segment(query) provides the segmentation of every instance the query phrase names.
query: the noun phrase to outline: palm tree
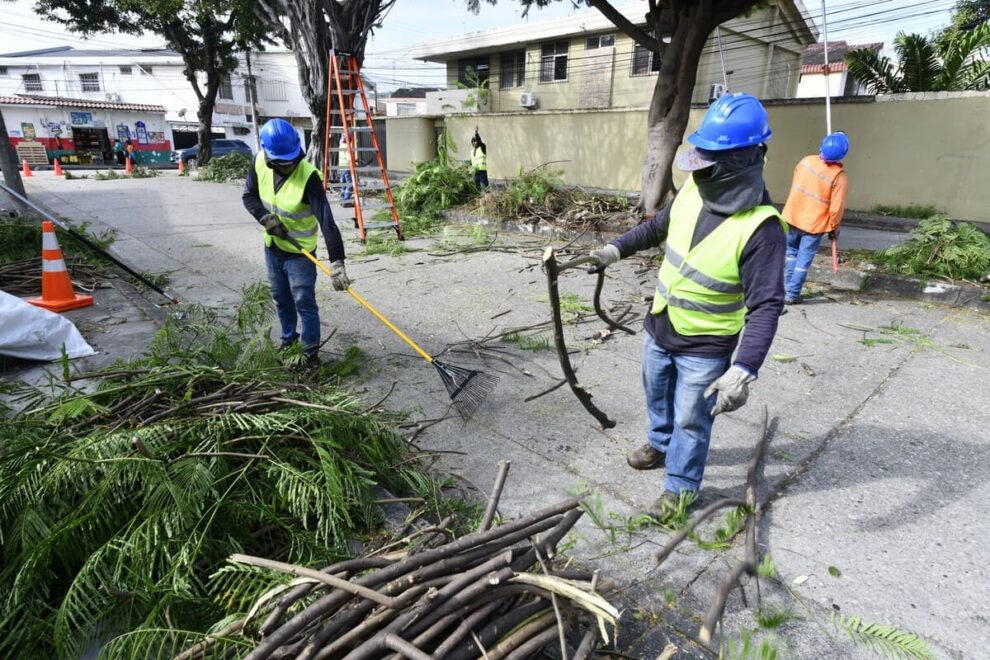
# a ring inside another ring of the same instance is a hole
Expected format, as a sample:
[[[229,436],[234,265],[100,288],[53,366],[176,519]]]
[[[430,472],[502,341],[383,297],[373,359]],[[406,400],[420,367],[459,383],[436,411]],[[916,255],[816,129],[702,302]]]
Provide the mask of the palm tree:
[[[899,33],[894,40],[898,63],[870,49],[858,49],[845,54],[849,73],[865,84],[872,94],[936,91],[984,90],[990,88],[990,24],[982,24],[968,32],[959,32],[945,42],[916,34]]]

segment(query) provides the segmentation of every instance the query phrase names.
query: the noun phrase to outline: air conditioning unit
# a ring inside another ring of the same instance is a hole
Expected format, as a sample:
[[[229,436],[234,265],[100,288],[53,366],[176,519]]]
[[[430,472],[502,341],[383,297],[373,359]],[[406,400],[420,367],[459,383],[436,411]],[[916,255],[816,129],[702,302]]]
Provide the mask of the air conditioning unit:
[[[537,104],[537,99],[535,93],[529,92],[523,92],[520,97],[520,106],[524,108],[532,109],[536,108]]]
[[[722,83],[713,83],[710,87],[710,91],[708,101],[710,103],[716,100],[726,93],[726,86]]]
[[[120,94],[110,92],[112,93],[105,93],[105,100],[109,102],[120,102]]]

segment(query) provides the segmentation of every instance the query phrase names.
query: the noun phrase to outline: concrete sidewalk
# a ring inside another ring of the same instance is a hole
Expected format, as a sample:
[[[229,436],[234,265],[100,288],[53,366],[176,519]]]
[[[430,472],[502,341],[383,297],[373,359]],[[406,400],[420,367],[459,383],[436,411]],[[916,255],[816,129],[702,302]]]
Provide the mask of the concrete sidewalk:
[[[757,542],[776,566],[778,579],[760,581],[762,597],[797,617],[769,631],[756,624],[756,581],[733,593],[723,624],[726,638],[773,636],[788,657],[872,657],[829,622],[833,612],[893,626],[922,636],[940,658],[985,658],[990,626],[990,583],[983,540],[990,532],[990,519],[979,513],[990,495],[990,441],[985,427],[990,391],[985,382],[990,359],[990,319],[973,311],[864,296],[851,292],[819,297],[788,310],[747,406],[717,420],[703,493],[704,501],[742,493],[763,404],[774,420],[760,497],[765,505]],[[406,255],[363,258],[349,220],[338,219],[350,255],[347,266],[355,288],[427,349],[449,361],[501,373],[502,384],[470,422],[449,419],[426,430],[415,439],[423,449],[463,452],[444,454],[444,467],[487,490],[499,459],[513,463],[501,508],[510,517],[585,486],[598,492],[606,519],[619,528],[660,494],[662,473],[631,471],[624,454],[643,441],[645,410],[638,376],[642,333],[593,342],[601,323],[567,325],[565,331],[581,381],[618,425],[603,433],[565,387],[527,403],[523,400],[558,383],[561,372],[553,351],[524,351],[514,344],[481,340],[504,331],[548,321],[545,279],[539,268],[542,239],[511,236],[490,251],[467,254],[434,247],[433,239],[408,240]],[[241,207],[238,187],[197,182],[167,174],[154,179],[99,182],[36,176],[26,183],[33,198],[74,220],[119,231],[114,251],[141,271],[171,270],[173,292],[189,301],[233,305],[243,284],[264,278],[261,230]],[[618,599],[627,612],[619,648],[632,657],[655,657],[671,637],[687,657],[705,655],[690,641],[720,582],[741,552],[738,544],[724,551],[703,550],[689,542],[656,570],[650,558],[669,536],[653,528],[610,536],[585,517],[572,553],[595,562],[623,588]],[[321,280],[318,289],[325,331],[338,330],[326,348],[336,353],[354,344],[371,357],[356,386],[373,402],[398,383],[387,405],[428,421],[448,412],[447,396],[435,373],[361,308]],[[610,268],[603,301],[643,314],[657,274],[644,257]],[[590,302],[594,279],[572,270],[561,278],[561,291]],[[546,328],[529,334],[550,336]],[[712,538],[712,524],[701,535]]]

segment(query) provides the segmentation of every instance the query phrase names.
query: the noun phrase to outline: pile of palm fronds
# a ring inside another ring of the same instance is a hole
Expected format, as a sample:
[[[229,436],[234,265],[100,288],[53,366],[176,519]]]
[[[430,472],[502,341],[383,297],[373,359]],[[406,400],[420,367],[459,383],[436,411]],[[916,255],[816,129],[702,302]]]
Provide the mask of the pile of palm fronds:
[[[63,385],[52,379],[51,392],[25,389],[14,403],[22,409],[0,423],[0,640],[0,657],[80,657],[91,644],[99,644],[105,657],[157,657],[140,650],[205,633],[208,623],[239,611],[257,592],[215,575],[232,553],[252,553],[291,562],[326,564],[349,554],[348,541],[380,520],[373,490],[379,485],[395,493],[418,492],[431,486],[390,427],[322,374],[307,380],[282,364],[285,358],[269,339],[270,300],[266,287],[254,286],[232,318],[226,320],[210,309],[189,308],[183,321],[172,318],[157,335],[146,357],[116,365],[82,387],[64,364]]]
[[[935,216],[921,221],[910,233],[907,240],[900,244],[876,253],[881,262],[890,272],[917,276],[935,276],[976,281],[990,269],[990,237],[976,225],[964,222],[955,223],[944,216]]]
[[[493,190],[478,200],[477,209],[484,215],[500,220],[518,220],[526,222],[544,222],[569,226],[589,224],[593,226],[617,214],[628,212],[631,205],[626,197],[590,194],[578,189],[564,187],[561,177],[562,172],[548,170],[543,166],[528,171],[520,170],[518,177],[510,181],[505,188]]]
[[[358,558],[338,562],[318,570],[241,554],[231,556],[227,577],[270,575],[258,588],[264,590],[243,617],[219,623],[213,636],[186,648],[181,658],[219,657],[252,649],[247,657],[257,660],[270,657],[331,658],[529,658],[546,649],[561,649],[565,658],[589,658],[599,638],[608,643],[620,613],[597,592],[597,574],[569,569],[561,562],[554,566],[556,547],[582,514],[579,496],[490,528],[509,464],[503,461],[493,494],[477,531],[452,541],[447,534],[449,520],[419,529],[404,538]]]

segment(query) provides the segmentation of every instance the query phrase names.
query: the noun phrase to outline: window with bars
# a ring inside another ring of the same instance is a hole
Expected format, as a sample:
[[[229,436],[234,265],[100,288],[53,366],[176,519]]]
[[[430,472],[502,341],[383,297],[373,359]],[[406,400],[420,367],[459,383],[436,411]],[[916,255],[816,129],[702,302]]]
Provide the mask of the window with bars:
[[[150,65],[139,65],[139,67],[145,75],[152,75],[153,71],[153,67]]]
[[[119,70],[122,75],[132,75],[132,66],[128,65],[120,65]]]
[[[484,55],[484,57],[466,58],[458,60],[458,82],[465,86],[472,87],[489,79],[490,72],[489,57]],[[471,78],[476,76],[477,80]]]
[[[79,78],[81,86],[81,90],[84,92],[100,92],[101,90],[100,82],[98,73],[80,73]]]
[[[218,97],[227,100],[233,100],[232,83],[229,76],[225,76],[221,81],[218,92]]]
[[[285,81],[277,79],[272,79],[263,81],[262,86],[262,96],[267,101],[288,101],[288,96],[287,87]]]
[[[36,92],[45,91],[41,79],[40,74],[22,74],[22,80],[25,91],[32,92]]]
[[[585,47],[586,50],[591,50],[600,48],[613,47],[615,44],[615,34],[606,34],[604,35],[598,35],[586,38]]]
[[[568,59],[568,41],[552,43],[543,45],[541,49],[541,57],[539,83],[545,83],[558,82],[567,80]]]
[[[0,66],[0,76],[7,76],[8,74],[8,68],[5,66]]]
[[[525,69],[526,55],[524,50],[501,53],[500,60],[499,89],[506,89],[514,87],[522,87],[525,83]]]
[[[634,49],[631,72],[631,76],[640,76],[651,75],[658,72],[660,68],[660,57],[653,52],[637,44]]]

